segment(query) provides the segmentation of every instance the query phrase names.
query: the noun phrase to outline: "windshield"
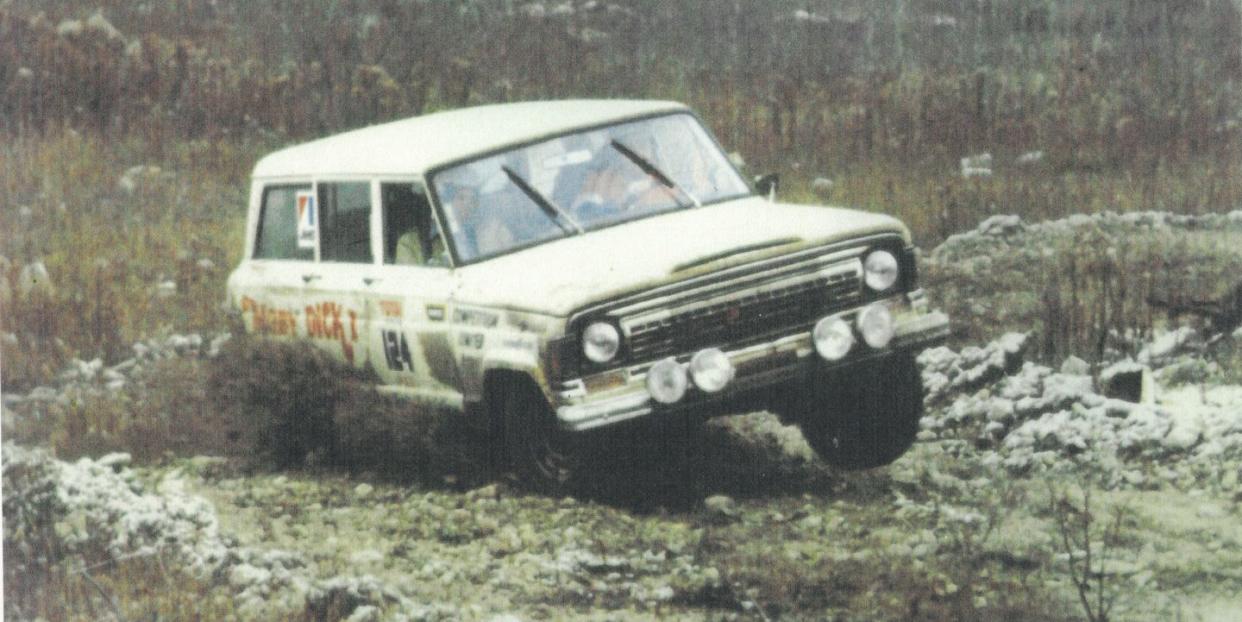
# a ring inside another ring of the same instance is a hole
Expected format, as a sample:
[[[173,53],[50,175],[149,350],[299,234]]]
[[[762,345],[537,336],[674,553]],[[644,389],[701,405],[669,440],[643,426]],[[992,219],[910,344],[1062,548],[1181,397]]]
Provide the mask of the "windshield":
[[[676,114],[569,134],[448,168],[434,174],[431,181],[441,204],[460,264],[468,263],[555,238],[563,237],[666,211],[698,205],[749,194],[750,190],[693,115]]]

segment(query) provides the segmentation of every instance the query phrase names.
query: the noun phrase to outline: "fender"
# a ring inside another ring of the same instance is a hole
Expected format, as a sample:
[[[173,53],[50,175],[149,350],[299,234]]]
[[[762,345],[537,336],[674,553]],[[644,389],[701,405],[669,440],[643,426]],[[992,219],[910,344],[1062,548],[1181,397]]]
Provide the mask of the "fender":
[[[482,374],[485,378],[488,372],[502,370],[522,373],[530,377],[540,389],[547,401],[552,402],[552,393],[545,373],[540,364],[539,336],[533,333],[517,332],[505,332],[491,335],[489,345],[482,361]]]

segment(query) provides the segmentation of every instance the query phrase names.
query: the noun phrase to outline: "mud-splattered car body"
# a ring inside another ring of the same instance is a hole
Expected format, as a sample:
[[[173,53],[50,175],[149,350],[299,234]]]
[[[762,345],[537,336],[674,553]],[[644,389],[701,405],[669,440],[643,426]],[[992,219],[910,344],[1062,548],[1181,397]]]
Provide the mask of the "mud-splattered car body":
[[[906,227],[886,216],[836,208],[781,204],[756,195],[688,109],[670,102],[571,101],[497,105],[433,114],[350,132],[279,151],[259,161],[254,170],[244,259],[228,280],[228,299],[249,332],[281,339],[308,339],[351,365],[375,371],[383,391],[460,410],[504,437],[514,466],[528,481],[565,482],[577,461],[574,434],[636,418],[713,415],[764,406],[800,423],[819,453],[847,467],[889,462],[909,446],[921,401],[912,353],[947,336],[947,317],[929,309],[917,282],[913,248]],[[840,454],[843,442],[871,448],[846,460]],[[878,423],[844,434],[844,422],[864,419]],[[894,446],[875,450],[876,435],[899,437]]]

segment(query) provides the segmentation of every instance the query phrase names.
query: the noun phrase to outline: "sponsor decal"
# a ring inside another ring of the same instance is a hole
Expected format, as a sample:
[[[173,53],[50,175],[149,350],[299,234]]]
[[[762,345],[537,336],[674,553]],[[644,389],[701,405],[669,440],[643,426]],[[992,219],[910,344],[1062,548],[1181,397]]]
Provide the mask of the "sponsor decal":
[[[484,343],[484,335],[480,333],[461,333],[459,336],[459,345],[470,348],[481,349]]]
[[[473,326],[492,327],[498,325],[499,316],[494,313],[484,311],[458,308],[454,313],[454,322]]]
[[[344,355],[350,363],[354,363],[354,344],[358,340],[356,311],[346,309],[334,302],[323,302],[306,306],[306,331],[308,337],[315,339],[339,341]]]
[[[354,344],[358,341],[357,324],[358,315],[356,311],[348,309],[334,302],[323,302],[305,307],[305,336],[312,339],[335,341],[340,343],[344,356],[350,363],[354,363]],[[254,332],[261,335],[296,337],[298,333],[297,313],[293,310],[278,308],[261,303],[247,296],[243,296],[240,302],[242,315],[251,314],[251,327]]]
[[[504,348],[522,350],[534,352],[538,350],[536,341],[532,338],[518,337],[507,337],[502,340],[500,347]]]
[[[256,333],[274,336],[296,336],[297,328],[296,316],[292,310],[276,308],[258,302],[247,296],[243,296],[240,302],[242,315],[249,313],[252,317],[252,330]]]
[[[402,331],[386,330],[380,330],[381,334],[386,361],[389,369],[396,371],[415,371],[406,336]]]
[[[379,305],[382,315],[386,317],[394,318],[398,318],[402,317],[402,302],[395,300],[380,300]]]
[[[313,191],[297,191],[296,196],[297,220],[297,242],[298,248],[315,248],[317,234],[317,213],[316,197]]]

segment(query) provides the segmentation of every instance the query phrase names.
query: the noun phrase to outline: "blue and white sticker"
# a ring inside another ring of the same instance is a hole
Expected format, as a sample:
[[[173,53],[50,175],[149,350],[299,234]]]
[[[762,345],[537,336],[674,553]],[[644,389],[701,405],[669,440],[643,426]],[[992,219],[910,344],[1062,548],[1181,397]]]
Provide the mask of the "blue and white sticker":
[[[297,191],[296,196],[296,202],[298,222],[297,231],[297,244],[299,248],[306,248],[313,249],[316,243],[317,231],[317,208],[315,195],[313,191]]]

